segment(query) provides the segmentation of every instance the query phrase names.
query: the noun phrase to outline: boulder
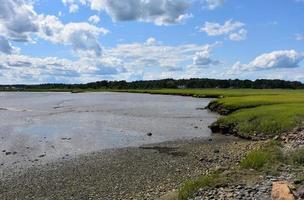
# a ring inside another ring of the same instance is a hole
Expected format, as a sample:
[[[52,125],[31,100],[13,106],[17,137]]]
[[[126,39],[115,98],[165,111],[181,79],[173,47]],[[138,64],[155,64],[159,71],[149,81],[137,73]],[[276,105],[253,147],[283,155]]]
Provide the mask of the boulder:
[[[273,182],[272,189],[272,200],[295,200],[295,197],[292,192],[290,188],[291,188],[289,183],[285,181],[276,181],[278,182]]]

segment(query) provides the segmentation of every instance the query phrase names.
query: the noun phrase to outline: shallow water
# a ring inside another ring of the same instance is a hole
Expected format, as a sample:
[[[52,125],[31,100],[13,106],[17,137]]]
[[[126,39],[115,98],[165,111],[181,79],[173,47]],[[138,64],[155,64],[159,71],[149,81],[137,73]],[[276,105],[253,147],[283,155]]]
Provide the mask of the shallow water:
[[[26,162],[33,163],[56,158],[67,159],[76,155],[112,148],[126,147],[182,139],[189,139],[197,137],[209,137],[211,133],[208,127],[218,116],[207,111],[198,109],[206,106],[211,99],[200,99],[188,97],[119,93],[83,93],[79,94],[63,93],[0,93],[0,167]],[[151,132],[151,137],[146,135]]]

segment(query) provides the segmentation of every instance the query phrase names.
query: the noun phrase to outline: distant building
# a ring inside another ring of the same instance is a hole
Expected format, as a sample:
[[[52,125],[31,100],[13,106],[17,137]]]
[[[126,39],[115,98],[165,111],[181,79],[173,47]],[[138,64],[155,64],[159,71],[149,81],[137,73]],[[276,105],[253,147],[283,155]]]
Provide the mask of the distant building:
[[[180,85],[176,87],[179,89],[186,89],[186,85]]]

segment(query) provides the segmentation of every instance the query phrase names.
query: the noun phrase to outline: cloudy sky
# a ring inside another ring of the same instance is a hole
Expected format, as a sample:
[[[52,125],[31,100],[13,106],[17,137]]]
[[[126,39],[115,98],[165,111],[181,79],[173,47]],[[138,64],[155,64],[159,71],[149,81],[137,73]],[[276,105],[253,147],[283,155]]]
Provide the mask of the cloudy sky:
[[[144,80],[170,78],[184,78],[201,77],[225,79],[230,78],[253,79],[262,78],[295,80],[304,81],[304,0],[2,0],[0,6],[0,84],[61,82],[68,83],[80,83],[101,80]]]

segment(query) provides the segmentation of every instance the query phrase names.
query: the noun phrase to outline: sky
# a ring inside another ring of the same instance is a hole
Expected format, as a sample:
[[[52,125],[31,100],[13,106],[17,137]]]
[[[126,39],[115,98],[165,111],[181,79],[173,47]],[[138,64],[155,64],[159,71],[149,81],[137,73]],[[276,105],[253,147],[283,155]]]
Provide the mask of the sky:
[[[300,81],[304,82],[304,0],[0,0],[0,84],[73,83],[84,83],[105,80],[125,80],[129,81],[173,78],[177,79],[186,78],[248,79],[280,79]]]

